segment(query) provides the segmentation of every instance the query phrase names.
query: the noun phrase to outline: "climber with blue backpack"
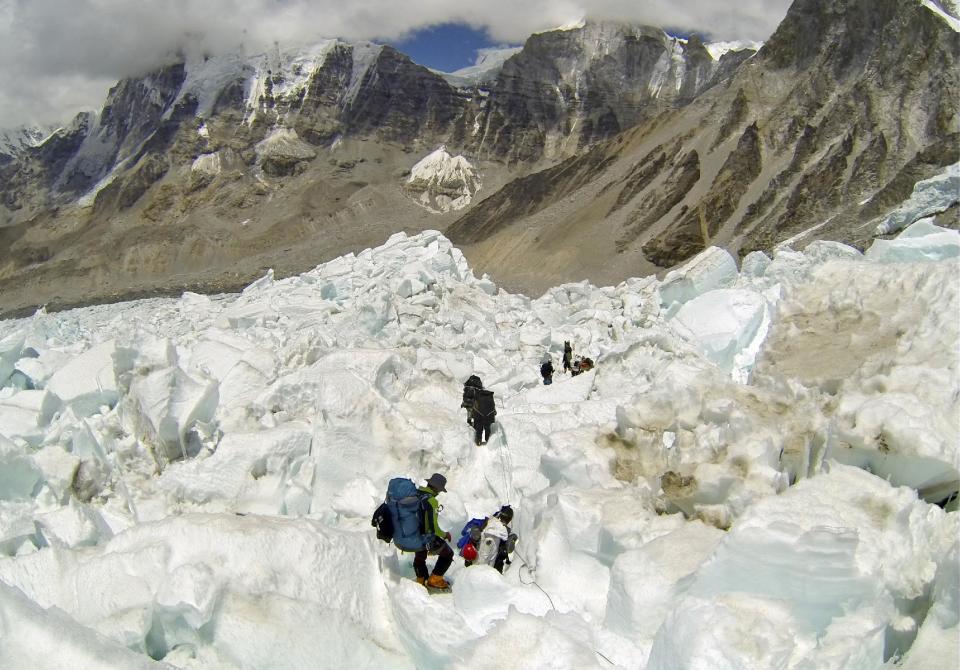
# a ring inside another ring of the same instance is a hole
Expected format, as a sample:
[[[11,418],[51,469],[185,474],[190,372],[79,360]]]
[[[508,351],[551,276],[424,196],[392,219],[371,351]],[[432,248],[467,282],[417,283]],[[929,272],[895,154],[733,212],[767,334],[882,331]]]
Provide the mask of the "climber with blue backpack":
[[[388,485],[386,500],[374,513],[371,523],[377,530],[377,538],[395,544],[398,549],[414,553],[414,569],[418,583],[434,590],[447,590],[451,587],[442,577],[453,562],[454,552],[447,542],[452,536],[440,528],[438,518],[440,507],[436,497],[439,492],[446,492],[447,479],[441,474],[435,472],[426,482],[425,486],[418,488],[409,478],[392,478]],[[426,562],[428,554],[437,554],[438,558],[432,573],[428,573]]]

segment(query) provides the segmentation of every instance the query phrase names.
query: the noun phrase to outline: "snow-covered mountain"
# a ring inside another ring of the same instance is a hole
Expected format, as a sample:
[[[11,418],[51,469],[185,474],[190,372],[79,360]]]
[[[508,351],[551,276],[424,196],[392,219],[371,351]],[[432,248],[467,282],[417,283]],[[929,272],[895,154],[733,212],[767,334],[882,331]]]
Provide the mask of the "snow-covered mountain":
[[[586,142],[611,135],[644,115],[638,108],[683,105],[708,84],[707,75],[721,65],[697,49],[697,66],[684,75],[688,48],[656,29],[607,24],[588,24],[554,37],[538,34],[521,50],[493,50],[454,85],[388,46],[330,40],[253,55],[230,54],[178,61],[143,77],[118,82],[98,114],[85,115],[0,171],[0,260],[4,310],[50,302],[61,305],[193,287],[236,288],[271,264],[286,275],[310,267],[319,260],[368,246],[399,229],[413,231],[447,226],[483,181],[489,193],[536,166],[576,152]],[[419,191],[411,201],[407,174],[441,144],[469,163],[476,174],[459,187],[440,186],[436,196],[458,202],[454,208],[426,197],[436,219],[424,220]],[[551,97],[559,85],[563,104],[531,99],[531,88]],[[639,30],[645,37],[642,52],[631,41]],[[630,104],[621,81],[630,74]],[[663,87],[649,79],[671,78]],[[599,115],[614,122],[595,123]]]
[[[0,169],[0,309],[5,313],[144,295],[237,289],[269,267],[286,277],[338,255],[377,244],[393,232],[440,229],[464,250],[475,267],[528,294],[574,278],[614,284],[629,276],[662,272],[715,244],[741,257],[753,250],[771,251],[784,240],[834,239],[867,248],[881,220],[908,198],[917,182],[936,177],[957,161],[958,41],[950,3],[849,0],[797,0],[779,28],[762,47],[674,38],[659,28],[593,20],[531,36],[518,52],[489,54],[490,69],[475,86],[455,85],[388,46],[326,39],[309,46],[279,46],[268,53],[189,59],[116,85],[100,113],[85,115]],[[475,176],[446,185],[409,179],[412,170],[440,146],[469,164]],[[957,207],[947,202],[940,224],[957,227]]]
[[[437,73],[451,84],[458,87],[482,86],[487,87],[494,83],[506,60],[522,50],[522,47],[505,47],[501,48],[488,48],[478,50],[476,60],[474,64],[449,73],[439,72]]]
[[[40,145],[56,128],[24,126],[11,129],[0,129],[0,164],[12,161],[27,149]]]
[[[393,236],[384,244],[279,281],[271,271],[239,293],[155,298],[0,322],[0,666],[12,668],[421,668],[474,667],[798,670],[956,667],[958,660],[958,381],[960,233],[935,227],[927,218],[862,253],[831,241],[746,257],[739,271],[729,253],[712,247],[660,281],[651,277],[600,288],[585,282],[554,287],[536,300],[503,291],[473,273],[462,253],[438,232]],[[411,558],[376,540],[369,519],[394,475],[422,480],[435,471],[449,479],[439,522],[455,536],[466,521],[512,504],[519,543],[505,574],[457,560],[449,573],[453,593],[432,595],[413,581]],[[498,416],[491,442],[477,448],[460,406],[462,381],[475,372],[496,395]],[[597,362],[593,371],[541,384],[538,364],[548,352],[558,368],[564,341]]]

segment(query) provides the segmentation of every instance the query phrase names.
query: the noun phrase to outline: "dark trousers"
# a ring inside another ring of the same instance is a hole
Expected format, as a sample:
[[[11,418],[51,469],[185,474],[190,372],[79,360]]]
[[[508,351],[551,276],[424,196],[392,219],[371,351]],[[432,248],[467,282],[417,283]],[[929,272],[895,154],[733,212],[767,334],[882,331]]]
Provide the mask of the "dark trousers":
[[[493,420],[480,417],[474,417],[475,439],[475,444],[478,445],[488,440],[490,435],[490,430]]]
[[[425,549],[415,552],[414,562],[413,563],[416,576],[426,579],[429,575],[426,565],[426,560],[429,553],[437,554],[438,558],[432,574],[440,576],[443,576],[452,563],[454,555],[453,551],[449,545],[444,541],[439,539],[439,548],[431,550]]]
[[[501,547],[495,560],[494,567],[496,570],[502,574],[504,569],[504,564],[507,558],[507,553],[505,543],[501,543]]]

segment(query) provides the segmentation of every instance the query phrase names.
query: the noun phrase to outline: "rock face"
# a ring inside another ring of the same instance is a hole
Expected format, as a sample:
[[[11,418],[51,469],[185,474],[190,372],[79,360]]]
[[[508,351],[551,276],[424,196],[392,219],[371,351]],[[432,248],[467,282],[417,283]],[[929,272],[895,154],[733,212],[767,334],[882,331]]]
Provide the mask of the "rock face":
[[[580,170],[574,185],[567,170],[553,169],[524,178],[535,185],[533,199],[519,199],[519,189],[504,188],[468,212],[446,232],[481,269],[510,284],[537,291],[560,279],[588,278],[604,283],[673,265],[714,244],[743,255],[754,250],[767,250],[788,238],[800,246],[819,237],[865,246],[883,216],[910,195],[916,182],[942,173],[960,158],[957,111],[960,98],[957,22],[920,0],[797,0],[778,29],[757,54],[685,107],[640,124],[609,141],[597,143],[586,155],[597,169]],[[526,265],[549,268],[542,280],[521,269],[521,257]],[[945,223],[957,228],[957,206],[944,208]],[[514,258],[507,273],[497,272],[505,254]]]
[[[665,110],[687,104],[753,51],[727,53],[720,62],[714,60],[699,40],[670,38],[659,29],[603,22],[587,24],[580,28],[533,35],[520,52],[506,62],[490,94],[474,149],[519,162],[569,155],[570,145],[577,149],[653,118]]]
[[[389,46],[328,40],[309,47],[275,51],[254,57],[222,56],[176,63],[140,78],[122,80],[112,89],[100,113],[82,115],[38,146],[19,144],[0,159],[0,270],[3,310],[53,301],[54,305],[190,287],[219,289],[242,284],[272,265],[281,273],[305,270],[321,260],[377,243],[397,229],[445,228],[473,200],[482,182],[491,192],[518,176],[575,155],[595,142],[668,110],[688,103],[751,51],[714,60],[699,41],[679,41],[654,28],[592,22],[579,28],[534,35],[521,50],[498,51],[477,71],[445,76],[422,67]],[[416,165],[440,144],[449,148],[452,163],[429,177]]]

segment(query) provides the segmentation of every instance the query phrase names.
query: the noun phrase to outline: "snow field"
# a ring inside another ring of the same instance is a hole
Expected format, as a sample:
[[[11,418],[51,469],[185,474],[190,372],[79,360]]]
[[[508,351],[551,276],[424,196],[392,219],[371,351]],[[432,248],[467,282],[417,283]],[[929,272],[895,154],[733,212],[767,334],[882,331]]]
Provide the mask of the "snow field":
[[[958,637],[958,518],[933,504],[957,489],[957,255],[929,250],[960,249],[960,236],[920,221],[878,255],[830,243],[746,258],[740,272],[725,251],[709,250],[663,281],[631,279],[616,287],[565,284],[534,300],[500,291],[486,278],[475,278],[461,253],[437,232],[393,236],[381,247],[337,259],[299,276],[277,281],[270,272],[239,294],[145,300],[0,322],[0,665],[7,667],[185,668],[442,667],[831,668],[925,667],[926,658],[955,660]],[[376,540],[368,520],[393,475],[425,479],[435,470],[448,475],[440,524],[457,536],[464,522],[512,503],[520,543],[504,576],[485,566],[451,567],[452,593],[431,595],[412,580],[411,558]],[[488,446],[476,447],[459,403],[463,380],[476,372],[496,394],[499,414]],[[564,340],[598,363],[591,372],[542,386],[537,369],[546,350],[559,371]]]

